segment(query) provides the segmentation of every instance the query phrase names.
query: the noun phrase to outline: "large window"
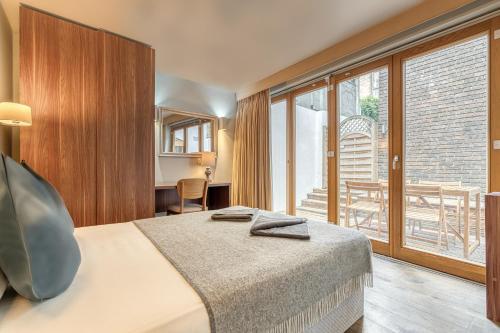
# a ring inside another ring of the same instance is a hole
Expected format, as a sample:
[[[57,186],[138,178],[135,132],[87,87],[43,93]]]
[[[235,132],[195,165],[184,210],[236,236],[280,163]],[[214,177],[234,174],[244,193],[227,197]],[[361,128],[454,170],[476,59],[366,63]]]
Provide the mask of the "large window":
[[[403,65],[404,125],[404,180],[406,187],[404,238],[404,246],[452,257],[485,263],[484,217],[484,195],[487,191],[488,171],[488,35],[482,35],[405,59]]]
[[[272,105],[271,124],[273,175],[273,204],[276,210],[283,211],[314,220],[327,221],[358,230],[368,236],[376,252],[482,282],[485,277],[485,209],[484,198],[490,186],[499,186],[496,177],[492,177],[489,168],[498,165],[494,146],[490,146],[490,138],[497,136],[497,92],[489,85],[498,79],[489,72],[496,70],[490,57],[490,43],[492,30],[490,21],[421,44],[387,57],[329,76],[329,83],[317,82],[289,92]]]

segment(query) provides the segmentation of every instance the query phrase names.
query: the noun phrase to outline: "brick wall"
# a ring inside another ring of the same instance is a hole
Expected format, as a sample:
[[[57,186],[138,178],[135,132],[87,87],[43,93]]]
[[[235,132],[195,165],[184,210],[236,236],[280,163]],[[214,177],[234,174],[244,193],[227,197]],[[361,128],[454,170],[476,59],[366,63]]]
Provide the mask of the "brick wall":
[[[405,65],[405,133],[406,137],[405,156],[405,171],[407,180],[414,182],[421,180],[436,181],[461,181],[464,186],[480,186],[483,193],[487,191],[488,107],[488,38],[484,36],[408,60]],[[379,74],[378,168],[378,179],[388,179],[388,169],[392,163],[388,159],[388,69],[380,69]],[[358,106],[360,80],[355,78],[341,83],[340,98],[342,117],[347,117],[359,113]]]
[[[406,176],[413,181],[423,180],[444,181],[461,181],[464,185],[481,186],[483,193],[487,189],[487,138],[488,98],[487,94],[488,84],[487,37],[482,37],[406,61],[405,102],[406,156],[405,160]]]

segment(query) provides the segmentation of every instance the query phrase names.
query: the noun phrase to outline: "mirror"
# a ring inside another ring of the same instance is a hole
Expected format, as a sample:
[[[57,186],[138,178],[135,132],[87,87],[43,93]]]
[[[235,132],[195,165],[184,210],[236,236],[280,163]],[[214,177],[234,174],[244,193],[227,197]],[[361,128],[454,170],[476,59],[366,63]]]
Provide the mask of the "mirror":
[[[158,115],[160,123],[160,155],[167,156],[176,156],[199,157],[201,152],[216,152],[216,135],[217,117],[169,109],[160,107],[158,110]]]

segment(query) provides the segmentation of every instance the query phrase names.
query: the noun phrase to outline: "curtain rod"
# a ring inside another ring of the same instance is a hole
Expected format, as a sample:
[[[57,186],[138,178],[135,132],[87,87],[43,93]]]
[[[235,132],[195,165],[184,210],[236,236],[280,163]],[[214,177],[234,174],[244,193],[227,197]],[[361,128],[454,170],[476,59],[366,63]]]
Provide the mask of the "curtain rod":
[[[24,7],[43,14],[54,17],[61,20],[74,24],[90,29],[96,31],[100,31],[105,32],[130,41],[133,42],[152,48],[152,46],[148,44],[113,32],[100,28],[93,27],[89,25],[55,14],[23,3],[20,3],[20,7]]]
[[[270,94],[272,98],[310,84],[324,80],[330,76],[395,54],[402,51],[436,38],[478,23],[485,21],[494,17],[500,15],[500,2],[494,2],[487,0],[480,0],[458,9],[454,11],[429,20],[415,27],[397,34],[371,46],[350,55],[345,56],[335,62],[324,65],[315,70],[300,76],[295,79],[270,88]]]

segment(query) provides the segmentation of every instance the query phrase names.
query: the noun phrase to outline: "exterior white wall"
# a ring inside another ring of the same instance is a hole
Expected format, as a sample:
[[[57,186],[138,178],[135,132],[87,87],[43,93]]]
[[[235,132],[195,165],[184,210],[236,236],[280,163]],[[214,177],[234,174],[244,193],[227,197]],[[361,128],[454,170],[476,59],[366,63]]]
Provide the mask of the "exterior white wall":
[[[312,192],[313,188],[322,188],[323,158],[323,126],[327,125],[327,111],[316,111],[300,106],[296,106],[296,150],[295,154],[296,164],[296,205],[301,206],[301,200],[306,199],[308,193]]]
[[[271,105],[271,113],[270,118],[271,122],[270,126],[271,154],[272,195],[272,207],[273,211],[282,212],[286,212],[286,206],[287,190],[286,186],[287,166],[287,160],[286,151],[287,147],[286,126],[286,101]]]

